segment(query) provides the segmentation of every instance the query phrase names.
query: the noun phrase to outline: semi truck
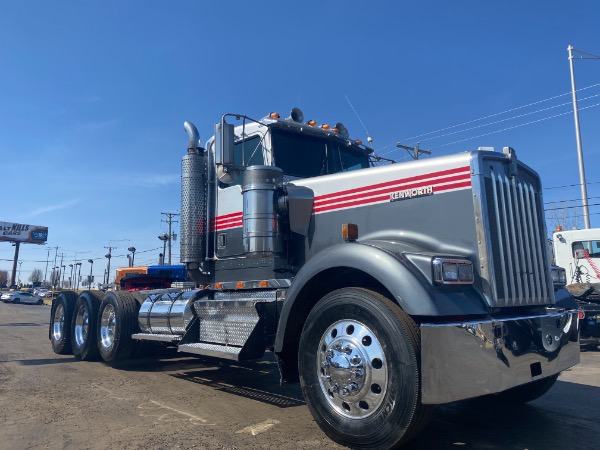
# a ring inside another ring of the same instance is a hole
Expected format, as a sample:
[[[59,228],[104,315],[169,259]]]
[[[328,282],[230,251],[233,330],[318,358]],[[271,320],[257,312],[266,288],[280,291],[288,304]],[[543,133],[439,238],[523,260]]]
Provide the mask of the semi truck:
[[[565,279],[568,291],[575,297],[579,311],[580,327],[580,343],[582,347],[594,349],[600,346],[600,228],[565,230],[558,226],[551,237],[556,264],[565,268]]]
[[[138,345],[153,342],[175,347],[181,352],[238,361],[260,359],[269,351],[275,354],[282,383],[300,383],[305,400],[317,424],[333,441],[355,448],[390,448],[406,443],[424,427],[434,405],[482,396],[501,402],[527,402],[544,394],[555,382],[560,372],[579,363],[578,310],[557,306],[547,246],[540,177],[518,158],[514,149],[472,151],[402,163],[382,164],[382,159],[359,140],[351,139],[345,126],[308,121],[297,107],[287,119],[274,112],[259,120],[240,114],[224,114],[215,126],[215,133],[202,148],[196,126],[185,121],[188,143],[182,162],[180,259],[197,288],[131,292],[63,292],[53,301],[49,334],[54,352],[88,360],[100,358],[109,363],[132,357]]]

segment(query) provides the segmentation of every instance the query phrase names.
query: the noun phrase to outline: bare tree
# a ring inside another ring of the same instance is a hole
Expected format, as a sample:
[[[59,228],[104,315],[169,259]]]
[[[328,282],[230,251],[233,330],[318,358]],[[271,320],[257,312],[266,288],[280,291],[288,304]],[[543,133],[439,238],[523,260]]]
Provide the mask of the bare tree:
[[[0,270],[0,287],[3,287],[7,286],[8,282],[8,271],[4,270]]]
[[[548,221],[555,227],[560,226],[564,230],[579,229],[579,220],[581,208],[577,201],[567,201],[553,202],[551,207],[547,209],[548,217]]]
[[[51,274],[51,284],[53,288],[59,287],[60,281],[60,272],[57,270],[53,269],[52,273]]]
[[[43,272],[39,269],[34,269],[31,274],[29,278],[29,281],[32,283],[38,283],[42,281],[43,279]]]

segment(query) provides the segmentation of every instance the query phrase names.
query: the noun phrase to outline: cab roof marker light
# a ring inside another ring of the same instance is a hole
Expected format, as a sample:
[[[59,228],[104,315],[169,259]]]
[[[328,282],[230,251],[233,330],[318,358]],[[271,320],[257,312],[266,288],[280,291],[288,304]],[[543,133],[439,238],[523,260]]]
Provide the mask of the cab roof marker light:
[[[270,118],[274,119],[278,119],[280,118],[280,114],[276,112],[271,112],[269,115]]]
[[[314,120],[308,120],[307,123],[310,127],[315,127],[317,124],[318,123]]]

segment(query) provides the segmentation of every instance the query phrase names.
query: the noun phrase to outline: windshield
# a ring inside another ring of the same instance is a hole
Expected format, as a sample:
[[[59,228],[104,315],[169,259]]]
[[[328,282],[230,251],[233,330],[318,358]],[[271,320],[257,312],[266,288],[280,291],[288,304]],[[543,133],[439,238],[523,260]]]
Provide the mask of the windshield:
[[[326,139],[273,129],[271,138],[274,161],[274,165],[282,169],[286,175],[301,178],[311,177],[365,168],[369,167],[369,160],[367,155],[359,152],[345,145]]]

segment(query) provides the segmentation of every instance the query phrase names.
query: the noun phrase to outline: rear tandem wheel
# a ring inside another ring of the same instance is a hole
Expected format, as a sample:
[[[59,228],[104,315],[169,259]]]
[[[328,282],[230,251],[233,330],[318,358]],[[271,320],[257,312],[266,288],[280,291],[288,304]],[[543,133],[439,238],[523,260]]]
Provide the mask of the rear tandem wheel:
[[[72,354],[71,335],[71,331],[73,311],[74,305],[77,299],[77,295],[73,292],[69,291],[62,292],[53,300],[51,312],[49,335],[52,345],[53,351],[58,354]]]

